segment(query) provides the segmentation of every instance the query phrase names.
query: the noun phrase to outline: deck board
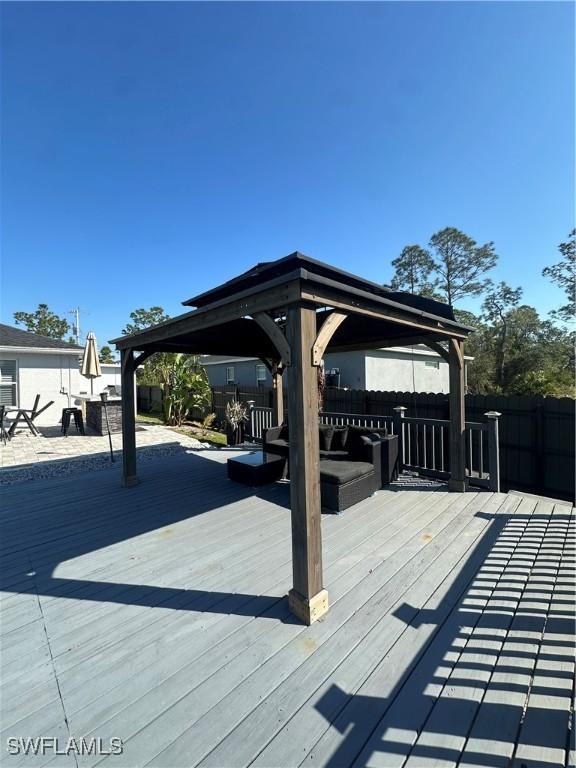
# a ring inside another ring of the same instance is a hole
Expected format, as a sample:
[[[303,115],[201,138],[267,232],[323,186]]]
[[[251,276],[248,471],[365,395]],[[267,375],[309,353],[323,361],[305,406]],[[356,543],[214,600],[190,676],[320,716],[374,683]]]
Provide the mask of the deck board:
[[[331,607],[328,616],[306,628],[290,616],[285,596],[291,585],[290,513],[286,483],[253,490],[226,480],[226,452],[204,452],[147,462],[139,487],[122,489],[117,471],[42,481],[2,489],[1,736],[122,737],[124,755],[80,757],[77,765],[238,768],[242,766],[449,766],[565,766],[573,680],[573,519],[571,507],[536,497],[487,493],[449,494],[441,489],[384,490],[340,516],[322,516],[324,569]],[[6,755],[2,765],[73,765],[76,761],[49,753],[33,757]]]

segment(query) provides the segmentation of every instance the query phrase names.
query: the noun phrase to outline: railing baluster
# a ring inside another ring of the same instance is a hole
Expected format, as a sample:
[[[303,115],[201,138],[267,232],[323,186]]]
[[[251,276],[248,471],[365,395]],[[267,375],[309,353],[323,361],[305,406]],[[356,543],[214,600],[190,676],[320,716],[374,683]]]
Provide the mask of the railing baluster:
[[[444,426],[441,426],[440,430],[440,447],[441,467],[441,471],[444,472],[445,463],[444,462]]]
[[[483,446],[483,428],[479,432],[479,478],[484,480],[484,469]]]

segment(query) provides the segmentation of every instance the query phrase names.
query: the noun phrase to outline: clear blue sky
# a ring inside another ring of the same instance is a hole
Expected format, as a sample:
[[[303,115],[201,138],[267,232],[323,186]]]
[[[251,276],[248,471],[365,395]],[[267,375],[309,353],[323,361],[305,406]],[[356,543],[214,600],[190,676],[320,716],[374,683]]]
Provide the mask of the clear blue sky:
[[[10,323],[15,310],[32,310],[42,301],[61,314],[80,304],[84,331],[95,330],[100,344],[119,334],[133,308],[161,305],[172,315],[182,311],[179,302],[261,262],[298,250],[381,283],[391,278],[391,261],[407,243],[427,244],[430,234],[447,225],[460,228],[480,242],[494,240],[501,262],[492,277],[525,287],[525,301],[546,312],[562,303],[562,294],[541,277],[541,268],[558,260],[557,244],[566,238],[574,220],[574,5],[568,2],[330,3],[12,3],[2,6],[3,131],[2,140],[2,320]]]

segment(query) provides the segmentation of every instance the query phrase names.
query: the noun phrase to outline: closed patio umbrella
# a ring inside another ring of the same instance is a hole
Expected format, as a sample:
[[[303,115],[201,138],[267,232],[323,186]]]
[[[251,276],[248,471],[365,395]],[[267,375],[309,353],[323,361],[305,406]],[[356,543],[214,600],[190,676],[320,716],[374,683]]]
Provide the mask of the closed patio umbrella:
[[[83,355],[81,367],[81,375],[91,380],[91,394],[93,394],[93,380],[102,375],[101,368],[98,356],[96,337],[94,333],[90,332],[87,336],[86,344]]]

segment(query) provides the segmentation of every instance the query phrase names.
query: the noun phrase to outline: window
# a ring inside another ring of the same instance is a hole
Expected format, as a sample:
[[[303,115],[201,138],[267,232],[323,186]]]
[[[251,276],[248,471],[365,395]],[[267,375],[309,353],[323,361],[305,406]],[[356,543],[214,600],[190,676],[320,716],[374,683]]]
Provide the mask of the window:
[[[15,360],[0,360],[0,405],[13,406],[17,406],[17,366]]]
[[[228,366],[230,367],[226,367],[226,383],[229,384],[235,384],[235,370],[234,366]]]
[[[266,386],[267,378],[266,370],[266,366],[262,364],[255,365],[256,371],[256,386],[261,387]]]
[[[426,367],[430,367],[432,368],[439,369],[439,365],[440,365],[439,361],[426,361],[425,364]]]

